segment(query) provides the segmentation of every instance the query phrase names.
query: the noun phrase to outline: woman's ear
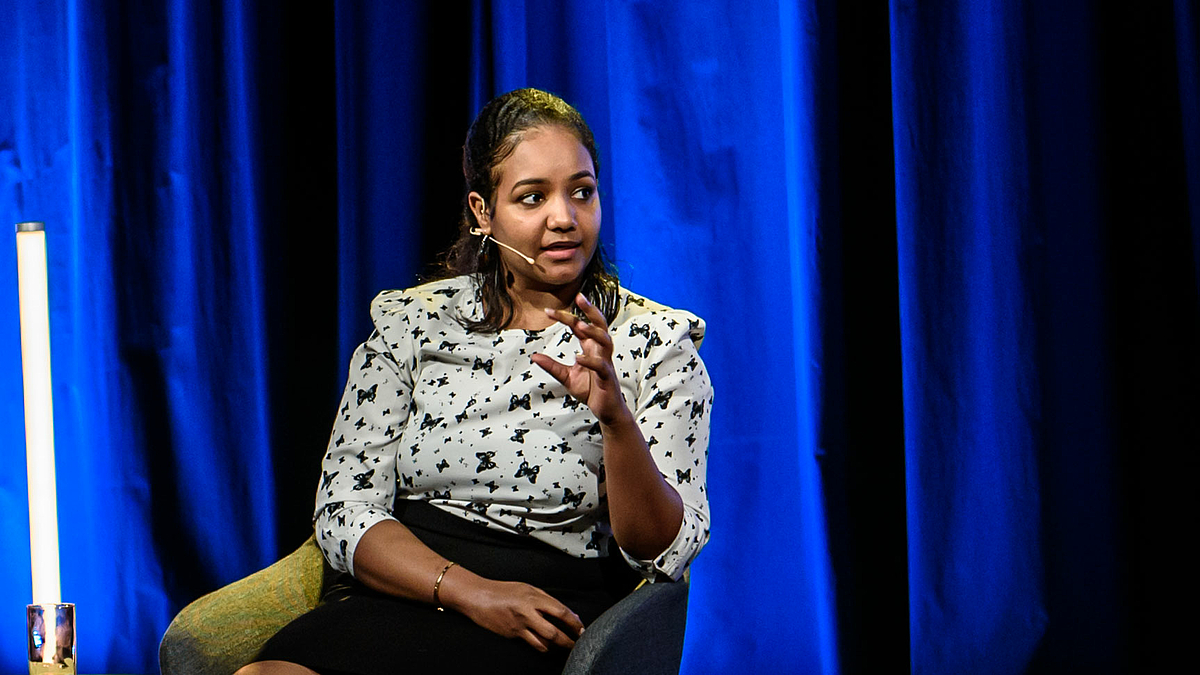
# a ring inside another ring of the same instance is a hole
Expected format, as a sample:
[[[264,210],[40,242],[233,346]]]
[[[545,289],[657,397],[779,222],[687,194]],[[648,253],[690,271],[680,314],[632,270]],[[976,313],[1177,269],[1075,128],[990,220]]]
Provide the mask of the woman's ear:
[[[474,215],[481,230],[486,234],[490,234],[490,223],[486,200],[478,193],[473,191],[468,194],[468,205],[471,211]]]

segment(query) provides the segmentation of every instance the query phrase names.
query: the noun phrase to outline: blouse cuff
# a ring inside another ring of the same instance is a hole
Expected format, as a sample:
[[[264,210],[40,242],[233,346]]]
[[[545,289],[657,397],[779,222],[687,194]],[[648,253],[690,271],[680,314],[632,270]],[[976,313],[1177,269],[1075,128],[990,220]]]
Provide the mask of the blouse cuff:
[[[622,555],[630,566],[649,582],[668,581],[678,581],[698,551],[701,544],[700,529],[697,515],[685,507],[680,528],[671,544],[658,556],[652,560],[646,560],[635,558],[622,549],[620,549]]]
[[[388,520],[395,520],[394,516],[386,510],[375,507],[359,508],[345,507],[334,513],[323,514],[318,517],[316,524],[317,540],[330,566],[337,570],[354,575],[353,562],[357,545],[363,534],[375,524]],[[339,517],[344,518],[345,525],[340,525]]]

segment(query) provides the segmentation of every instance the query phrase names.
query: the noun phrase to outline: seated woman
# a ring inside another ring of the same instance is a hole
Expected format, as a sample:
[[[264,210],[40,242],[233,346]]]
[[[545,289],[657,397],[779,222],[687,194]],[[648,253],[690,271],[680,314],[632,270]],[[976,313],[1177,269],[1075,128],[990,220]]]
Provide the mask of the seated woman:
[[[500,672],[559,673],[572,646],[587,624],[644,580],[677,580],[709,538],[705,476],[712,389],[698,350],[705,324],[691,313],[665,307],[621,288],[601,255],[597,152],[591,131],[577,111],[550,93],[523,88],[488,102],[469,129],[463,163],[468,190],[460,236],[446,258],[446,278],[407,290],[383,292],[371,306],[375,331],[355,352],[320,479],[315,518],[316,536],[331,566],[347,574],[328,591],[322,605],[285,627],[241,673]]]

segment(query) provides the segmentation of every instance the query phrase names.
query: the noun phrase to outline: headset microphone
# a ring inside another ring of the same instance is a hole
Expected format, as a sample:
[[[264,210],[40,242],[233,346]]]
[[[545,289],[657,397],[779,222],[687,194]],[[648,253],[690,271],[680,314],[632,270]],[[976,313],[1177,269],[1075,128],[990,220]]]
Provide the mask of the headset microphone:
[[[484,237],[484,240],[490,239],[498,245],[511,251],[526,261],[529,265],[535,265],[535,259],[526,255],[515,248],[497,240],[489,234],[483,232],[479,227],[469,229],[472,235],[480,235]]]

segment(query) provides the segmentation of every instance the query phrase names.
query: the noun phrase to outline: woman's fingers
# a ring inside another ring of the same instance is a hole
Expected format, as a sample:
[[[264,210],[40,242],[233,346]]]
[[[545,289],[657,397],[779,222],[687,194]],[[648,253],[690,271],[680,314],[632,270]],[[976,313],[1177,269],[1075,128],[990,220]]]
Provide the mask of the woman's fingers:
[[[538,651],[543,652],[547,652],[549,649],[547,643],[530,629],[524,629],[517,634],[520,637]]]
[[[599,377],[604,380],[609,380],[608,360],[603,357],[585,354],[577,354],[575,360],[577,364],[586,368],[592,371]]]
[[[576,297],[576,303],[580,308],[591,323],[599,327],[606,333],[608,327],[604,315],[591,303],[587,299],[581,292]]]
[[[611,349],[611,338],[603,321],[603,316],[599,315],[600,323],[590,323],[565,310],[557,310],[546,308],[546,314],[555,320],[568,326],[582,343],[588,340],[594,340],[606,349]]]
[[[581,637],[584,631],[584,626],[577,614],[564,605],[560,603],[557,611],[546,612],[568,628],[568,633],[577,637]]]
[[[561,383],[566,384],[569,376],[569,367],[544,354],[537,353],[530,356],[531,360],[540,367]]]
[[[530,621],[529,629],[546,644],[553,644],[562,648],[569,649],[574,646],[574,640],[552,623],[540,615],[535,619]]]

